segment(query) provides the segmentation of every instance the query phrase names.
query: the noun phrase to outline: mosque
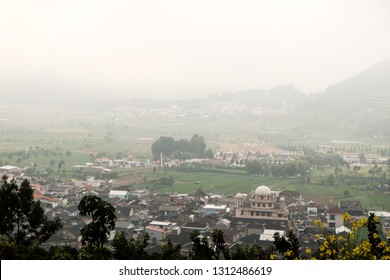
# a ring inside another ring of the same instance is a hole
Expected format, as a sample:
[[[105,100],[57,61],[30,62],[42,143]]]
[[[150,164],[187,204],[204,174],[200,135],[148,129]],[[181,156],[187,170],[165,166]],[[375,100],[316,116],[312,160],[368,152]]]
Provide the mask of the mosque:
[[[286,201],[284,197],[280,197],[279,194],[280,192],[275,191],[271,191],[269,187],[263,185],[259,186],[248,195],[239,193],[235,197],[235,217],[240,218],[268,220],[275,220],[286,221],[288,220],[289,212],[286,205]]]

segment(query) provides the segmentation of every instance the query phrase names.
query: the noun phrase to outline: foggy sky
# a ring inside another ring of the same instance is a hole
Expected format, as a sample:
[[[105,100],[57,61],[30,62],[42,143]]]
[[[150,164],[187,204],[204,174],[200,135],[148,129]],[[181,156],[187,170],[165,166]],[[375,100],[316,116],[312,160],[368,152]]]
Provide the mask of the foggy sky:
[[[306,93],[322,91],[327,87],[354,75],[390,57],[390,1],[380,0],[315,1],[311,0],[259,1],[217,0],[142,0],[138,1],[122,0],[107,1],[103,0],[0,0],[0,95],[19,94],[29,95],[39,92],[51,94],[99,94],[135,97],[166,98],[184,98],[251,89],[267,89],[284,85],[291,85]]]

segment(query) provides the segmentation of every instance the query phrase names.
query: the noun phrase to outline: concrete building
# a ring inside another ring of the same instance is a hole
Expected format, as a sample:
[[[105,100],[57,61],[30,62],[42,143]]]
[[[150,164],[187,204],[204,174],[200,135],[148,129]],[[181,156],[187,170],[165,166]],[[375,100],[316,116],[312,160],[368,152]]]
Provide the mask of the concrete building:
[[[5,166],[1,166],[0,169],[0,173],[3,174],[19,174],[21,171],[22,170],[18,167],[7,165]]]
[[[110,198],[114,198],[116,197],[127,200],[129,199],[129,193],[128,191],[116,190],[111,190],[109,193],[108,197]]]
[[[334,228],[332,229],[338,228],[344,225],[343,217],[342,216],[343,212],[339,207],[335,206],[328,209],[326,212],[327,223],[329,228]]]
[[[282,197],[278,197],[278,193],[272,192],[270,188],[266,186],[260,186],[253,190],[248,196],[241,194],[236,194],[235,218],[252,219],[259,219],[280,220],[284,221],[288,220],[289,216],[289,212],[286,206],[286,200]]]
[[[156,241],[164,240],[165,239],[174,232],[177,234],[180,234],[180,228],[178,227],[176,223],[167,222],[159,221],[153,221],[145,228],[145,232],[149,234],[152,239],[156,239]]]
[[[203,212],[202,210],[203,216],[204,216],[213,215],[211,214],[223,215],[227,213],[227,207],[228,206],[224,205],[206,204],[203,208]]]

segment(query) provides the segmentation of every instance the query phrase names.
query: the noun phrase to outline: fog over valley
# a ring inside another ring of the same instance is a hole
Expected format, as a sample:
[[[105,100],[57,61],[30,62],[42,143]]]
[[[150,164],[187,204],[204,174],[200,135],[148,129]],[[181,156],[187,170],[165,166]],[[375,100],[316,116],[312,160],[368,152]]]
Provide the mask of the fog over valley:
[[[5,27],[0,30],[0,82],[2,98],[14,95],[23,100],[32,96],[57,98],[63,96],[97,98],[108,100],[114,97],[122,99],[145,98],[164,100],[169,99],[191,99],[210,95],[257,89],[266,90],[281,86],[291,85],[306,94],[324,91],[328,87],[353,76],[366,69],[390,57],[389,18],[389,2],[384,0],[366,1],[323,1],[316,3],[306,0],[292,1],[246,1],[242,3],[236,0],[220,1],[191,1],[184,3],[178,0],[158,1],[131,1],[119,0],[114,3],[104,0],[91,2],[73,0],[64,2],[15,0],[0,2],[0,24]]]
[[[66,0],[14,0],[0,3],[0,259],[79,260],[153,260],[153,266],[160,260],[245,260],[245,266],[219,267],[201,269],[212,275],[274,275],[271,267],[246,267],[248,260],[307,260],[311,259],[344,260],[390,260],[390,1],[386,0],[273,0],[195,0],[115,0]],[[129,269],[125,266],[118,275],[134,275],[143,269]],[[51,271],[47,267],[33,265],[41,273]],[[358,273],[360,269],[350,269],[343,266],[345,271]],[[371,277],[374,266],[366,271]],[[92,271],[99,271],[105,268],[97,266]],[[138,261],[127,265],[138,266]]]

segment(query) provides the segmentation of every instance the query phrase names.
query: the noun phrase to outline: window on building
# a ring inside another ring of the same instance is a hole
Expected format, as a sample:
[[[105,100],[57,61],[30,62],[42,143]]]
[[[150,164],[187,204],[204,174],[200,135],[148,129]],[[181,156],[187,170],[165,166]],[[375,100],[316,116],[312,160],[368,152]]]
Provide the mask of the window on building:
[[[254,216],[254,211],[251,211],[251,216]]]
[[[335,220],[335,214],[330,214],[330,220]]]
[[[268,203],[268,207],[272,207],[272,203]]]

